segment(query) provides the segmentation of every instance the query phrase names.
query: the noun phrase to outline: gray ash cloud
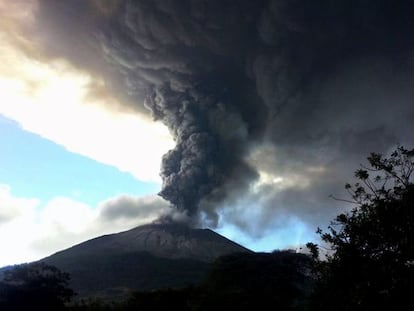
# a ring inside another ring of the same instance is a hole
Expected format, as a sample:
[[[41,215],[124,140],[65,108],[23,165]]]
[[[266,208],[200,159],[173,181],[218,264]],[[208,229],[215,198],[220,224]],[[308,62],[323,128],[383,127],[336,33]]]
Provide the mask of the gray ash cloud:
[[[115,90],[128,97],[128,108],[143,110],[144,104],[155,119],[167,125],[176,142],[176,147],[164,156],[160,173],[163,180],[161,196],[196,222],[202,215],[217,223],[218,208],[234,198],[234,193],[261,202],[263,221],[274,215],[291,213],[307,222],[317,223],[316,218],[326,218],[329,203],[322,202],[333,188],[341,188],[358,163],[371,151],[385,152],[396,143],[411,143],[413,139],[414,47],[413,24],[414,4],[408,1],[346,1],[268,0],[258,1],[236,0],[121,0],[112,2],[110,14],[97,14],[96,2],[103,6],[103,1],[60,1],[40,0],[39,23],[53,25],[55,35],[45,39],[49,46],[56,42],[50,53],[66,57],[76,64],[101,73]],[[254,193],[250,189],[262,170],[275,175],[287,175],[297,171],[300,176],[311,179],[311,186],[285,190],[258,186]],[[309,174],[316,167],[326,167],[324,172]],[[264,153],[264,146],[271,146],[273,156]],[[83,47],[83,53],[78,52],[76,47]],[[68,31],[71,25],[77,34]]]
[[[126,1],[120,7],[116,17],[112,19],[108,26],[102,28],[99,38],[106,57],[121,68],[130,92],[146,95],[145,104],[150,110],[155,120],[160,120],[169,127],[177,146],[163,157],[161,172],[163,183],[160,195],[174,205],[179,211],[187,213],[191,217],[197,215],[201,201],[224,197],[226,193],[221,193],[220,188],[238,178],[253,178],[257,175],[244,158],[249,148],[250,142],[261,135],[265,127],[264,118],[267,108],[257,93],[252,79],[245,75],[246,60],[244,54],[248,52],[247,42],[251,36],[244,37],[240,31],[244,27],[247,35],[253,28],[249,21],[257,18],[246,3],[240,7],[234,2],[224,6],[214,2],[205,2],[205,9],[186,1],[172,3],[162,2],[136,2]],[[217,14],[205,14],[212,11],[216,6]]]

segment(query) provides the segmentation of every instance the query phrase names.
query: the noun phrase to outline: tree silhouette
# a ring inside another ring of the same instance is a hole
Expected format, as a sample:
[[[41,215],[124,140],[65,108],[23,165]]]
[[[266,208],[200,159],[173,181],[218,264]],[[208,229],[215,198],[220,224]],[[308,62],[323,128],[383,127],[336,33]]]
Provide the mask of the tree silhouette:
[[[203,286],[196,310],[217,310],[221,309],[242,310],[266,310],[273,307],[279,310],[300,310],[307,290],[310,284],[308,275],[310,260],[309,256],[292,251],[287,250],[283,251],[275,251],[271,253],[236,253],[220,257],[213,263],[210,273]]]
[[[409,291],[414,279],[414,186],[412,180],[414,168],[414,150],[408,150],[400,146],[388,157],[373,152],[368,158],[370,167],[363,166],[354,173],[358,181],[354,185],[346,184],[346,188],[352,197],[346,201],[356,205],[350,212],[338,215],[328,228],[328,232],[318,231],[323,241],[330,245],[332,253],[328,254],[325,261],[315,260],[315,270],[317,281],[310,305],[316,310],[347,310],[390,309],[407,310],[411,304]],[[316,245],[309,243],[308,245],[316,260],[318,254]]]
[[[67,304],[75,293],[67,287],[69,279],[69,275],[52,266],[41,263],[33,263],[31,264],[19,265],[5,272],[4,279],[0,284],[0,309],[3,310],[63,310],[66,302]]]

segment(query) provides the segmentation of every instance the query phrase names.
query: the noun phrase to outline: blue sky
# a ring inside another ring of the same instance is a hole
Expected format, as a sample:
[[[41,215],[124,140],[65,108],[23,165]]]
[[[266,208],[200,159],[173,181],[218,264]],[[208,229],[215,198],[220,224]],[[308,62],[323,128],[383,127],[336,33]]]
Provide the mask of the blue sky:
[[[139,196],[157,193],[160,188],[160,184],[155,182],[142,182],[133,177],[130,173],[122,172],[114,167],[102,164],[94,160],[66,150],[65,148],[35,134],[25,131],[15,122],[0,115],[0,144],[2,152],[0,154],[0,184],[6,184],[11,187],[13,196],[34,197],[46,202],[58,196],[68,197],[94,206],[106,199],[122,194],[127,194]]]
[[[122,231],[153,220],[167,209],[167,204],[156,195],[161,185],[159,181],[142,181],[129,172],[122,171],[113,165],[108,165],[74,152],[69,151],[63,146],[32,132],[23,129],[20,124],[0,114],[0,244],[2,251],[0,266],[36,260],[55,252],[99,235]],[[123,210],[118,217],[109,216],[119,209]]]

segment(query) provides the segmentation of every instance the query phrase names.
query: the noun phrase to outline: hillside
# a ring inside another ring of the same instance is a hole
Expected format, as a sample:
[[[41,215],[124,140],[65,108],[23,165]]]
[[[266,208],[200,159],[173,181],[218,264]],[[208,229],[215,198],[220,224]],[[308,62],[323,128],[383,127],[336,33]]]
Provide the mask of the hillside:
[[[171,224],[152,224],[142,226],[120,233],[102,236],[79,244],[43,259],[41,261],[55,266],[71,275],[71,287],[82,297],[98,296],[111,297],[123,295],[131,290],[151,290],[170,287],[177,288],[199,283],[205,277],[209,267],[209,263],[218,257],[233,253],[251,251],[208,229],[192,229],[183,225]]]

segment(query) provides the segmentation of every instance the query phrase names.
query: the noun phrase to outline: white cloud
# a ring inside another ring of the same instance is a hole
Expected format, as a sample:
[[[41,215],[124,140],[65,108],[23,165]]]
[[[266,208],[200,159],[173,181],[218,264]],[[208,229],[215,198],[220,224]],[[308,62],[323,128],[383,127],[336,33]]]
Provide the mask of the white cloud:
[[[35,199],[22,198],[14,197],[11,193],[10,188],[6,185],[0,185],[0,247],[1,251],[0,262],[0,266],[16,262],[20,262],[24,258],[30,256],[29,246],[30,242],[27,237],[32,236],[36,214],[36,210],[40,202]]]
[[[24,215],[33,214],[36,207],[38,206],[39,202],[38,200],[34,199],[16,198],[11,195],[9,186],[0,184],[0,225],[6,222],[10,222],[20,218]]]
[[[91,158],[102,163],[114,166],[123,171],[130,172],[138,179],[145,181],[160,181],[159,172],[162,155],[172,148],[174,143],[166,127],[160,123],[153,122],[148,116],[134,112],[116,111],[107,107],[121,107],[122,103],[109,92],[100,78],[75,68],[68,62],[62,59],[40,61],[28,56],[36,53],[36,46],[17,33],[8,31],[24,20],[21,14],[7,15],[4,5],[0,3],[0,18],[5,18],[0,23],[0,60],[0,114],[16,121],[26,130],[32,132],[63,146],[71,151]],[[18,11],[19,7],[11,6],[10,11]]]
[[[43,205],[38,199],[17,197],[12,194],[9,187],[5,185],[0,185],[0,244],[1,254],[0,259],[0,267],[7,265],[37,260],[53,253],[89,239],[102,235],[123,231],[155,220],[169,209],[167,203],[157,196],[135,197],[127,195],[121,195],[102,202],[95,208],[71,199],[62,197],[54,198]]]
[[[64,231],[70,233],[76,234],[80,233],[97,218],[96,212],[91,207],[84,203],[75,201],[71,199],[63,197],[59,197],[53,199],[47,203],[40,213],[40,222],[46,232],[55,232]]]

